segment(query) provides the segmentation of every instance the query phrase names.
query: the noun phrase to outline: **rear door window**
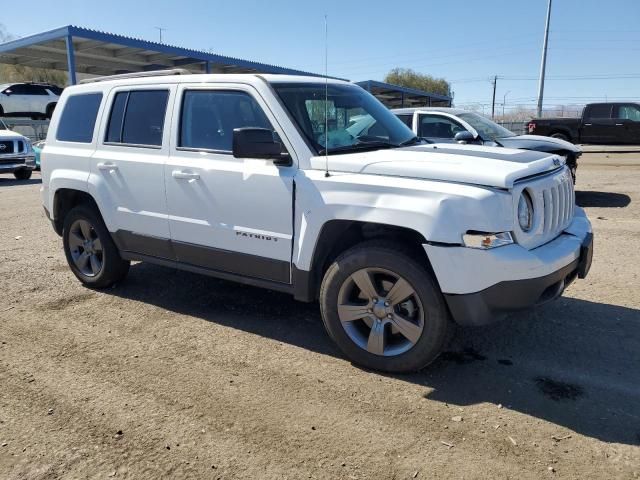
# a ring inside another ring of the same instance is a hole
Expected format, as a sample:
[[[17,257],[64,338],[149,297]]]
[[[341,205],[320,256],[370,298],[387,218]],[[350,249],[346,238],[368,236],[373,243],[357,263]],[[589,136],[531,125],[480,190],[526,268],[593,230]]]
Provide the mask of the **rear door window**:
[[[92,142],[96,119],[102,98],[102,93],[88,93],[69,96],[65,103],[63,111],[60,117],[56,134],[56,139],[60,141],[87,143]]]
[[[46,90],[43,86],[37,85],[27,85],[25,86],[27,95],[40,95],[44,96],[48,95]]]
[[[586,120],[599,119],[611,119],[612,105],[608,104],[596,104],[587,107],[585,118]]]
[[[163,130],[169,92],[165,90],[133,90],[135,91],[119,92],[115,96],[110,115],[105,141],[109,143],[120,143],[133,146],[149,146],[158,147],[162,145]]]

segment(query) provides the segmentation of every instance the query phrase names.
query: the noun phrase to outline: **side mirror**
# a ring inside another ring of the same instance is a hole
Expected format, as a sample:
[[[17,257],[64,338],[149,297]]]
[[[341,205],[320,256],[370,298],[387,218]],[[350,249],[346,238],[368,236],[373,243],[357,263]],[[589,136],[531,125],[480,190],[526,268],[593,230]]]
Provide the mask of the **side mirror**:
[[[8,89],[7,89],[2,92],[3,93],[6,95],[9,96],[12,94],[12,90]]]
[[[273,160],[275,165],[291,165],[291,159],[287,153],[283,153],[283,145],[274,139],[274,131],[262,128],[245,127],[233,129],[233,140],[232,149],[234,158],[245,158],[268,159]]]
[[[476,140],[476,137],[470,132],[465,130],[465,131],[458,132],[454,137],[454,139],[457,143],[464,144],[470,143]]]

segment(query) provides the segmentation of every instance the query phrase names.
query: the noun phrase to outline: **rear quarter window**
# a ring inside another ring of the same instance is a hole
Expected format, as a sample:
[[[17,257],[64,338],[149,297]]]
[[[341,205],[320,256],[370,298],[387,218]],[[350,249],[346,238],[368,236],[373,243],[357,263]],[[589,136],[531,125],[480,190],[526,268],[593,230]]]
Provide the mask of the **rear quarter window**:
[[[97,115],[102,99],[102,93],[89,93],[69,96],[66,101],[59,121],[56,136],[56,140],[61,141],[83,143],[92,143]]]

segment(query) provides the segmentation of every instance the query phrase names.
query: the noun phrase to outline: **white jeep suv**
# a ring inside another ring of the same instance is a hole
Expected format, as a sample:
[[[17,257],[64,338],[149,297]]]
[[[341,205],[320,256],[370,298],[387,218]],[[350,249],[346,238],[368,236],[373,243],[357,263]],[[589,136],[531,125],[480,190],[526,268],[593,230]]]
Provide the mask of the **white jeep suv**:
[[[365,90],[346,82],[308,77],[261,75],[175,75],[165,72],[150,76],[110,78],[65,89],[50,125],[42,166],[44,207],[62,241],[71,271],[88,287],[105,288],[125,279],[131,261],[145,261],[289,293],[301,301],[319,301],[323,320],[329,335],[353,362],[371,368],[393,372],[417,370],[432,361],[442,351],[453,324],[482,325],[512,312],[557,298],[571,281],[588,273],[592,256],[591,223],[575,204],[570,174],[560,157],[538,152],[455,144],[423,144],[401,121]],[[364,135],[349,128],[369,115],[376,123]]]
[[[11,83],[0,85],[0,116],[23,116],[47,118],[51,118],[53,112],[62,92],[61,88],[54,85],[42,83]]]

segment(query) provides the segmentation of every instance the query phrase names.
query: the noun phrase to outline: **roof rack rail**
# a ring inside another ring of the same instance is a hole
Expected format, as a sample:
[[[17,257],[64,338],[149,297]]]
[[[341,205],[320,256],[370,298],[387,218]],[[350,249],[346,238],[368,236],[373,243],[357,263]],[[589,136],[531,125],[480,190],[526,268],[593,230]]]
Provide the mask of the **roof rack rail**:
[[[148,77],[161,76],[182,75],[193,74],[189,70],[183,69],[167,69],[165,70],[160,70],[140,72],[136,72],[91,78],[81,80],[80,83],[82,84],[106,81],[120,79],[133,78]]]

